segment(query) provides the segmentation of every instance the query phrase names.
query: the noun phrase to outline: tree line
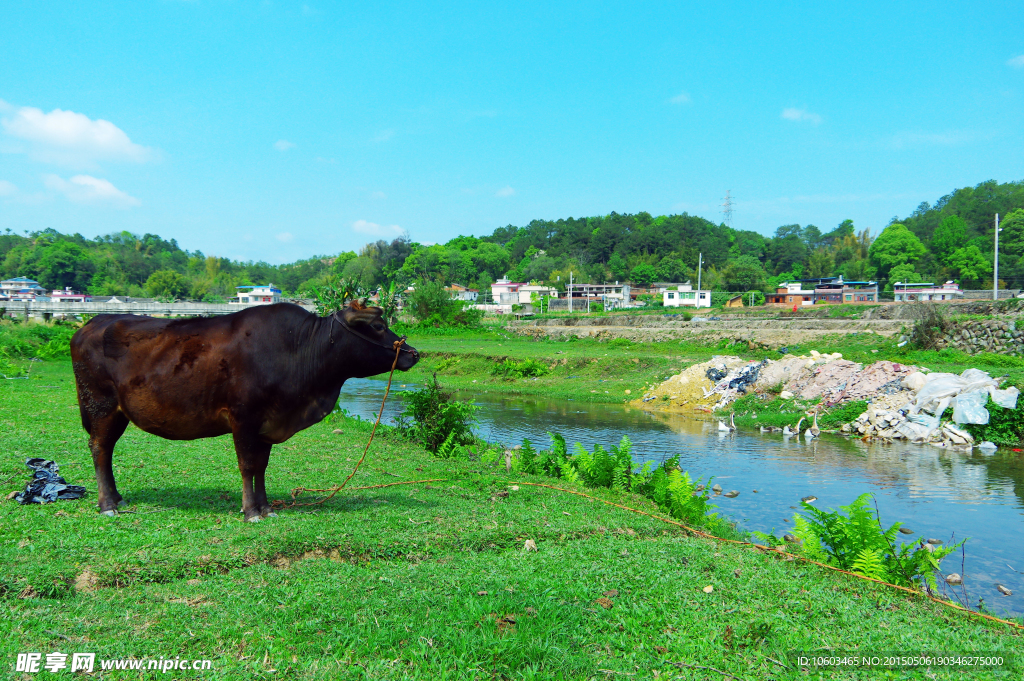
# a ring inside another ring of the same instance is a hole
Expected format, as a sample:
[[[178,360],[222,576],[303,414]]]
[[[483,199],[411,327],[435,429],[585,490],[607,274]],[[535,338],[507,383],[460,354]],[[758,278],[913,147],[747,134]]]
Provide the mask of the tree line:
[[[992,286],[995,212],[1001,214],[1000,280],[1013,289],[1024,286],[1024,181],[1000,184],[990,181],[951,192],[932,205],[923,203],[905,219],[895,217],[876,236],[846,220],[831,229],[795,224],[779,226],[772,236],[736,229],[685,213],[655,217],[646,212],[553,220],[534,220],[525,226],[501,226],[485,237],[459,236],[443,244],[423,245],[404,237],[367,243],[359,250],[310,258],[283,265],[236,261],[181,249],[175,240],[123,232],[90,239],[47,229],[22,236],[8,231],[0,236],[0,276],[28,276],[50,289],[68,286],[97,295],[133,295],[221,302],[234,295],[236,285],[275,283],[289,296],[308,296],[327,283],[342,281],[367,292],[392,283],[399,289],[416,282],[457,283],[484,290],[498,278],[546,283],[563,290],[569,280],[596,283],[620,281],[643,287],[657,281],[696,283],[699,256],[703,258],[701,282],[706,289],[729,291],[768,291],[781,281],[841,275],[848,281],[875,279],[882,283],[956,280],[966,289]]]

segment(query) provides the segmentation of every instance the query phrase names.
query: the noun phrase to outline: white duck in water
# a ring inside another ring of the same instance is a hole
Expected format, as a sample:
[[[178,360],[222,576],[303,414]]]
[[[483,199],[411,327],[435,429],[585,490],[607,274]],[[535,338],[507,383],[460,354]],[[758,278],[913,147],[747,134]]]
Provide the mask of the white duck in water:
[[[783,431],[783,435],[788,437],[789,436],[798,435],[800,432],[800,426],[804,418],[802,417],[798,422],[795,430],[790,429],[789,425],[784,426]]]
[[[719,420],[718,425],[718,432],[728,432],[735,431],[736,427],[734,421],[734,413],[730,413],[730,424],[726,425],[722,420]]]

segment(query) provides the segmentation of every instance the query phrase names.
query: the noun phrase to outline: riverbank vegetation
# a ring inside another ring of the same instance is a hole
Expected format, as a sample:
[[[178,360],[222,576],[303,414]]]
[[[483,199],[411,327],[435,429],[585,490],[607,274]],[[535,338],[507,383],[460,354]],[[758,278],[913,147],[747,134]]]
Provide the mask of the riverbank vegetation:
[[[286,508],[260,524],[244,523],[237,511],[241,494],[230,438],[171,443],[129,427],[114,456],[119,486],[131,504],[115,519],[96,515],[93,494],[80,501],[21,507],[10,501],[0,504],[0,594],[6,614],[1,650],[7,660],[24,651],[88,650],[101,659],[161,654],[212,661],[219,679],[450,678],[603,678],[608,676],[692,678],[695,668],[712,668],[744,679],[796,675],[788,654],[792,651],[1021,651],[1020,633],[892,589],[736,545],[688,536],[673,525],[589,499],[519,482],[553,483],[549,476],[507,470],[504,461],[442,459],[400,437],[379,433],[352,487],[321,506]],[[42,362],[30,380],[2,382],[0,430],[8,455],[0,459],[4,492],[21,488],[29,476],[23,460],[40,454],[57,460],[67,481],[93,489],[92,466],[76,405],[73,379],[68,361]],[[287,499],[295,486],[327,487],[347,476],[366,443],[371,424],[340,416],[274,448],[267,480],[270,498]],[[615,486],[590,486],[562,477],[556,485],[658,515],[656,503]],[[901,678],[953,678],[956,673],[937,668],[901,671]],[[361,486],[412,483],[368,490]]]

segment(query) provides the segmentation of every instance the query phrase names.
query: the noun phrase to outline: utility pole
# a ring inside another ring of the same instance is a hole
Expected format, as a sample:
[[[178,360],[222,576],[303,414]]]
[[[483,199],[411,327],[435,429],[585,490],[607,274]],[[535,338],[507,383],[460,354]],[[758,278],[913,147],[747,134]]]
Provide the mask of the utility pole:
[[[702,253],[699,254],[698,273],[698,296],[697,300],[699,306],[699,297],[701,289],[701,280],[702,258]]]
[[[998,250],[999,244],[998,235],[1000,231],[999,224],[999,215],[998,212],[995,216],[995,224],[994,247],[995,252],[994,257],[994,270],[993,293],[993,299],[994,301],[998,300]]]
[[[570,315],[573,311],[572,306],[572,286],[573,274],[570,268],[570,281],[568,289],[569,300],[568,301],[568,308]]]

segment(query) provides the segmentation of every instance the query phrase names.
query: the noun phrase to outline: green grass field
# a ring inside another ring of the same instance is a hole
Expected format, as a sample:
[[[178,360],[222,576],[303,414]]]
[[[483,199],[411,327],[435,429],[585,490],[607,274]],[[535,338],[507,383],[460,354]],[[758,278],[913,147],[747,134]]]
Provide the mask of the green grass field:
[[[518,337],[500,326],[489,326],[481,330],[452,335],[434,335],[413,329],[407,330],[411,341],[423,354],[423,360],[402,379],[405,383],[423,383],[433,371],[448,385],[455,388],[507,394],[538,395],[552,398],[601,403],[622,403],[642,398],[644,390],[695,363],[709,360],[715,355],[735,355],[753,360],[783,357],[778,351],[748,348],[746,343],[725,340],[707,344],[692,340],[651,342],[603,341],[584,339],[569,341]],[[821,342],[789,346],[788,351],[794,354],[809,354],[811,350],[842,353],[844,358],[867,365],[880,359],[925,367],[934,372],[960,373],[972,366],[987,371],[993,376],[1008,376],[1008,383],[1024,389],[1024,358],[987,354],[971,356],[955,350],[925,351],[897,347],[898,338],[888,338],[872,333],[827,335]],[[531,359],[544,364],[549,373],[541,377],[510,380],[490,373],[494,365],[508,358],[518,360]]]
[[[175,657],[212,660],[213,669],[201,672],[97,672],[95,678],[328,679],[713,679],[742,678],[884,678],[877,672],[802,672],[789,665],[790,650],[875,653],[972,652],[1024,653],[1022,634],[890,589],[728,544],[687,537],[672,525],[573,495],[523,485],[516,491],[504,470],[471,462],[436,459],[415,445],[386,436],[376,441],[353,486],[440,478],[444,481],[342,493],[322,506],[289,509],[256,525],[240,521],[240,480],[229,438],[172,443],[129,428],[115,453],[115,474],[129,505],[116,519],[96,515],[95,486],[68,362],[35,363],[30,380],[2,381],[0,490],[19,490],[29,478],[23,459],[40,455],[59,461],[64,477],[91,490],[86,499],[39,506],[0,503],[0,641],[3,663],[12,671],[18,652],[93,652],[98,659]],[[295,485],[321,487],[342,481],[362,451],[370,424],[345,419],[307,429],[273,452],[267,482],[271,498],[284,498]],[[935,668],[891,672],[889,678],[944,679],[960,674]],[[610,490],[597,490],[597,497],[653,511],[652,503]],[[978,672],[974,678],[1022,678],[1020,667],[1002,672]],[[47,672],[19,675],[11,671],[4,678],[41,679]],[[500,336],[484,347],[506,347]],[[522,550],[529,538],[539,550]]]

